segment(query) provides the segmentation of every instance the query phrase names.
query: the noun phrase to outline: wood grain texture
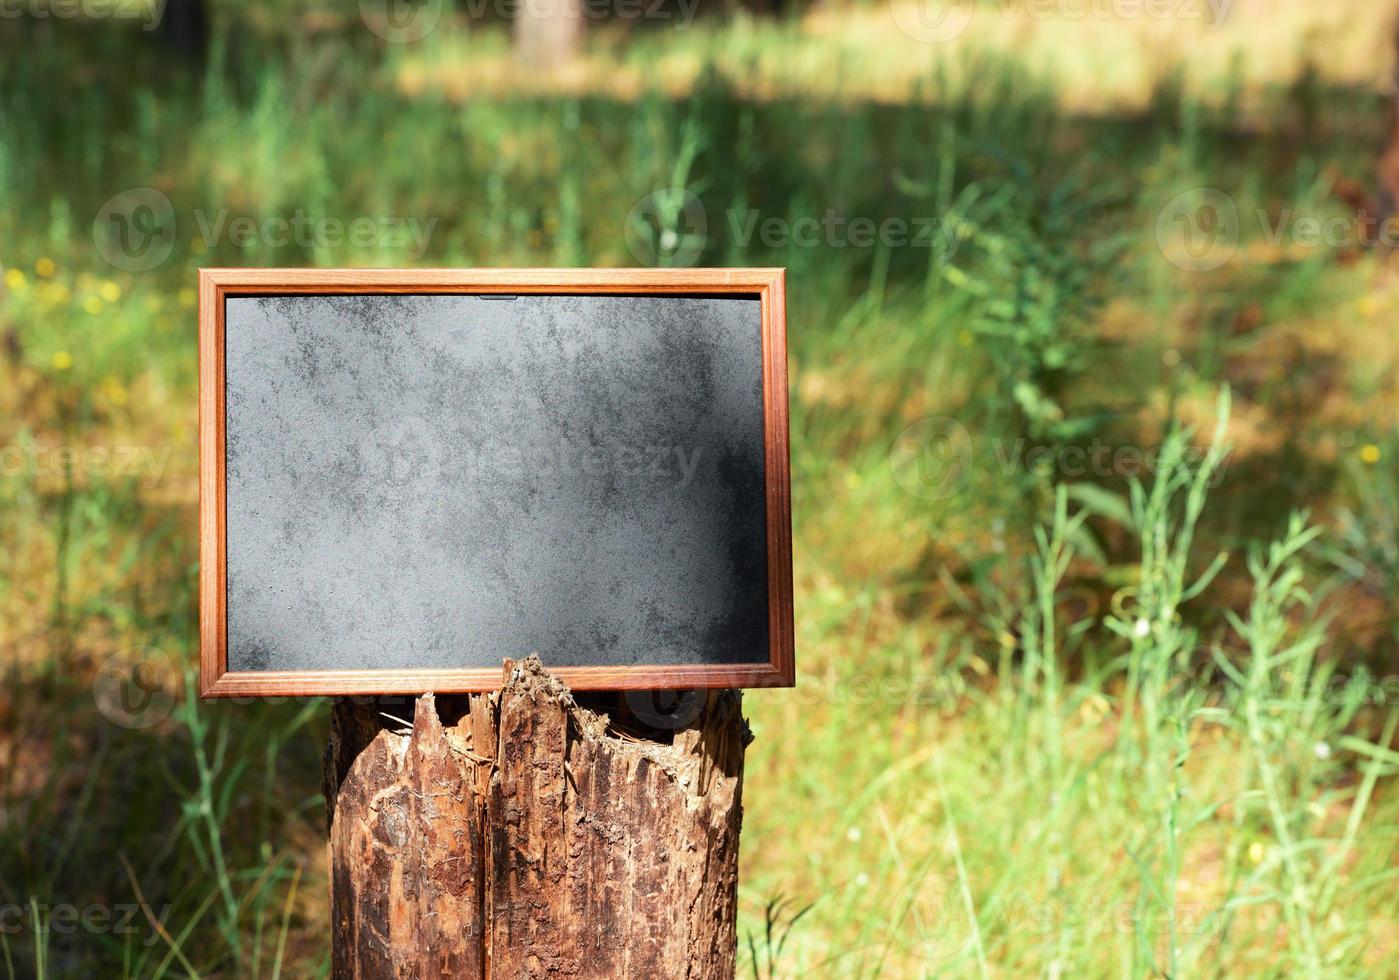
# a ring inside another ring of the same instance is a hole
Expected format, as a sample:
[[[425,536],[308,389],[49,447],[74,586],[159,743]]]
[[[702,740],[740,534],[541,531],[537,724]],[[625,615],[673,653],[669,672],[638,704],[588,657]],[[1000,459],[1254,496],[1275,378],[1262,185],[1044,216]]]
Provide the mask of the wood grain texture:
[[[534,294],[680,294],[751,295],[760,298],[762,315],[764,441],[769,609],[769,658],[768,663],[573,667],[558,670],[559,677],[576,690],[620,690],[791,686],[795,681],[791,564],[790,467],[784,269],[430,269],[423,270],[205,269],[200,271],[200,583],[201,695],[206,698],[485,691],[496,687],[500,675],[493,669],[427,670],[366,670],[229,672],[227,652],[227,569],[224,314],[226,297],[242,295],[399,293]]]
[[[199,283],[199,396],[198,419],[199,465],[200,559],[199,581],[201,658],[200,671],[202,692],[210,692],[226,669],[226,529],[224,302],[214,277],[201,273]]]
[[[478,293],[697,293],[755,293],[781,281],[786,271],[780,268],[592,269],[353,269],[201,268],[201,282],[205,280],[225,295],[271,295],[295,293],[417,292]]]
[[[412,732],[385,730],[373,703],[337,705],[326,769],[331,830],[334,977],[361,980],[414,976],[725,978],[735,975],[737,871],[744,752],[749,739],[737,691],[711,691],[698,715],[669,742],[614,736],[607,717],[579,706],[560,680],[531,658],[507,666],[501,692],[470,696],[447,715],[461,719],[444,727],[432,696],[418,699]]]
[[[479,717],[468,713],[465,723],[448,732],[442,725],[432,696],[417,701],[411,735],[396,736],[380,730],[356,756],[342,779],[333,777],[334,737],[326,774],[336,789],[331,819],[333,962],[336,977],[484,976],[485,938],[480,919],[484,872],[482,844],[485,812],[483,798],[492,760],[474,751],[478,744],[493,752],[495,744],[487,714],[481,731],[473,724]],[[336,714],[339,731],[363,731],[363,723],[347,722],[344,710]]]
[[[347,695],[444,693],[491,690],[499,686],[500,672],[483,668],[462,670],[269,672],[222,673],[202,691],[205,698],[296,697]],[[554,673],[574,690],[672,690],[729,687],[755,688],[792,686],[792,678],[772,665],[689,665],[555,667]]]

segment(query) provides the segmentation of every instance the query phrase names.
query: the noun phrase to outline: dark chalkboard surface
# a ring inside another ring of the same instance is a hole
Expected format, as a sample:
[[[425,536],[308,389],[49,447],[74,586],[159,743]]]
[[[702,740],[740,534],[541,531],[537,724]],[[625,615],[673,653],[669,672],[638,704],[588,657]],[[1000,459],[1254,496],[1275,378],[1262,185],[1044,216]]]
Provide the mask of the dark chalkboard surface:
[[[456,273],[460,291],[358,282],[353,293],[288,277],[285,293],[229,269],[222,287],[208,331],[222,333],[220,439],[218,542],[204,541],[204,561],[219,564],[223,637],[205,635],[206,694],[463,690],[496,686],[502,660],[537,653],[577,688],[790,683],[790,571],[786,508],[785,383],[774,393],[774,273],[764,273],[759,287],[708,282],[705,269],[661,274],[662,286],[599,281],[582,290],[571,271],[548,293],[548,280],[512,283],[508,273]],[[471,290],[474,275],[491,277],[493,292]],[[774,401],[784,410],[775,434]]]

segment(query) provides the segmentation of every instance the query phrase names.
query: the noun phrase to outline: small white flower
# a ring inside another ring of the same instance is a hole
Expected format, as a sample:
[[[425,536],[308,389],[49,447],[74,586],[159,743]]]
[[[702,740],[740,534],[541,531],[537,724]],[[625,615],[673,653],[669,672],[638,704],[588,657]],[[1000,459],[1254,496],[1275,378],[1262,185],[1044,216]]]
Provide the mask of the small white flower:
[[[661,234],[660,239],[661,248],[666,251],[674,250],[678,242],[678,237],[675,231],[671,229],[664,229]]]
[[[860,872],[856,877],[855,882],[857,886],[862,888],[867,886],[870,880],[868,874],[864,872]]]
[[[848,829],[847,838],[851,843],[856,843],[861,839],[862,833],[858,827],[853,826]]]
[[[1318,760],[1325,760],[1330,758],[1332,751],[1328,743],[1320,741],[1314,744],[1314,754]]]
[[[1140,617],[1136,622],[1134,628],[1134,634],[1137,639],[1145,639],[1149,634],[1151,629],[1150,624],[1146,618]]]

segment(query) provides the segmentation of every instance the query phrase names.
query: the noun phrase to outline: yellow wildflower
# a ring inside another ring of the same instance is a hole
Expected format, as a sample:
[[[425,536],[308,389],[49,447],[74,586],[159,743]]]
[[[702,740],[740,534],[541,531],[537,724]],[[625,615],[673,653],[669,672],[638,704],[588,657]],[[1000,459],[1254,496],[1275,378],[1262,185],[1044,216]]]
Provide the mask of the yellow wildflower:
[[[116,283],[110,280],[106,280],[101,285],[99,289],[99,294],[103,300],[109,303],[115,303],[121,298],[121,289]]]
[[[6,287],[12,291],[18,292],[23,290],[27,284],[26,278],[21,270],[14,268],[5,271],[4,280]]]
[[[55,371],[68,371],[73,365],[73,357],[68,351],[57,351],[52,358],[52,365]]]
[[[1360,459],[1365,463],[1369,465],[1373,465],[1379,462],[1382,454],[1380,448],[1374,444],[1366,444],[1360,449],[1359,454]]]
[[[104,305],[101,299],[95,296],[90,296],[84,302],[83,307],[86,312],[91,315],[96,315],[102,312]]]
[[[53,276],[56,270],[56,264],[50,257],[40,257],[35,263],[35,272],[39,277],[46,278]]]
[[[126,388],[119,379],[113,376],[108,376],[101,382],[101,389],[106,398],[113,404],[117,406],[124,406],[128,400],[128,394]]]

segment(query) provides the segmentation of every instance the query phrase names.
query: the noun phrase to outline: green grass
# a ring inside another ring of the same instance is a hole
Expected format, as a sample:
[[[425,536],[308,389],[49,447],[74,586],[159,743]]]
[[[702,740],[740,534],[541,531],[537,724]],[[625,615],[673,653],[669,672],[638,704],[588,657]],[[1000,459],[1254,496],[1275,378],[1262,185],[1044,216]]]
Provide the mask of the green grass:
[[[155,56],[152,39],[96,22],[46,34],[25,22],[0,45],[0,669],[0,976],[326,976],[328,910],[319,775],[327,712],[318,704],[199,705],[190,698],[196,615],[194,270],[201,265],[781,264],[789,269],[798,688],[752,693],[742,874],[741,969],[751,976],[1393,976],[1399,914],[1395,729],[1398,354],[1387,314],[1397,294],[1374,253],[1269,242],[1262,219],[1346,216],[1329,191],[1336,174],[1366,178],[1387,110],[1354,61],[1295,72],[1272,51],[1242,48],[1233,84],[1203,85],[1187,45],[1157,49],[1145,84],[1129,53],[1092,48],[1058,64],[1042,56],[1062,22],[1019,52],[990,36],[935,56],[892,36],[886,65],[866,10],[855,9],[844,35],[818,13],[807,25],[704,21],[688,32],[599,33],[580,74],[545,82],[508,71],[503,35],[444,29],[418,45],[386,49],[348,21],[313,34],[226,12],[208,71],[195,77]],[[179,223],[168,260],[143,272],[111,264],[113,227],[93,224],[108,199],[138,187],[164,194]],[[1200,187],[1224,191],[1241,215],[1239,241],[1218,268],[1191,272],[1163,208]],[[235,240],[230,221],[298,216],[413,220],[427,241]],[[931,230],[919,243],[851,244],[852,218]],[[847,222],[810,240],[786,233],[832,212]],[[73,927],[66,915],[107,908],[105,924]],[[1099,105],[1084,106],[1093,79],[1108,86]]]

